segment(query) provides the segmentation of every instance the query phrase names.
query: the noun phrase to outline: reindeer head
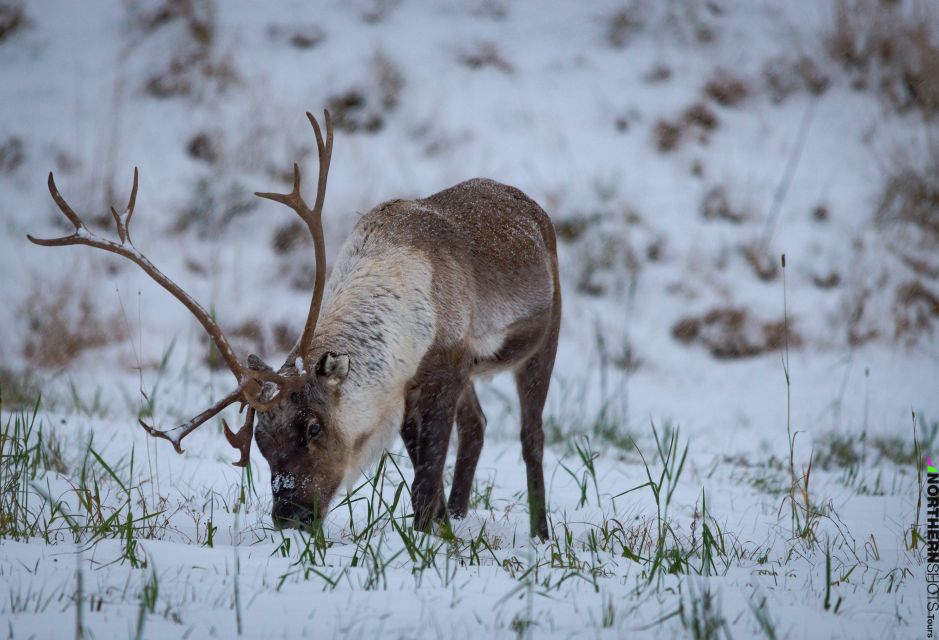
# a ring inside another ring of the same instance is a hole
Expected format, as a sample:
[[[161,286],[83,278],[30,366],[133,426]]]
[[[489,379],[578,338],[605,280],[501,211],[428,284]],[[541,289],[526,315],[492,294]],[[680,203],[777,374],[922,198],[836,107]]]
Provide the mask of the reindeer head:
[[[350,449],[342,430],[338,428],[341,386],[349,371],[349,356],[326,353],[320,357],[312,373],[304,376],[304,383],[285,399],[266,411],[259,413],[255,437],[258,447],[270,465],[273,502],[272,518],[276,526],[301,526],[313,523],[322,517],[345,476]],[[278,393],[273,384],[266,384],[261,397]],[[249,357],[249,367],[265,367],[260,361]]]
[[[28,236],[33,243],[45,246],[86,245],[123,256],[136,264],[187,307],[207,332],[236,379],[238,387],[190,421],[167,431],[160,431],[140,421],[149,435],[170,441],[179,454],[183,438],[231,404],[239,402],[246,411],[244,425],[235,434],[223,419],[225,437],[241,454],[236,466],[245,466],[249,463],[255,416],[259,421],[256,442],[271,468],[274,502],[272,517],[277,526],[307,525],[322,517],[344,474],[349,448],[337,426],[340,387],[349,369],[349,356],[330,353],[315,356],[310,352],[325,285],[325,247],[321,218],[333,141],[331,117],[325,112],[326,138],[325,143],[319,125],[310,113],[306,114],[314,130],[319,156],[319,179],[315,204],[311,209],[300,195],[300,168],[294,163],[294,184],[290,194],[255,193],[260,196],[291,207],[306,224],[314,240],[316,277],[307,320],[300,338],[281,369],[276,372],[252,354],[242,365],[216,321],[190,296],[161,272],[134,246],[129,233],[129,224],[134,211],[138,184],[138,173],[135,167],[132,193],[123,214],[111,209],[120,243],[102,238],[91,232],[58,192],[51,172],[47,183],[53,200],[75,228],[75,233],[60,238],[40,239]]]

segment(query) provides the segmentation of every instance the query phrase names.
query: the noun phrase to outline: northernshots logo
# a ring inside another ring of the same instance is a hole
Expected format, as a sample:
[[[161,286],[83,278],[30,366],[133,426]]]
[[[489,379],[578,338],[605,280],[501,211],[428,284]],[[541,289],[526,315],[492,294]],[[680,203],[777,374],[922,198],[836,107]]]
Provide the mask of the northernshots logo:
[[[926,457],[926,464],[927,479],[926,484],[926,538],[927,556],[926,575],[927,613],[926,638],[935,638],[934,620],[936,613],[939,609],[939,469],[933,463],[930,457]]]

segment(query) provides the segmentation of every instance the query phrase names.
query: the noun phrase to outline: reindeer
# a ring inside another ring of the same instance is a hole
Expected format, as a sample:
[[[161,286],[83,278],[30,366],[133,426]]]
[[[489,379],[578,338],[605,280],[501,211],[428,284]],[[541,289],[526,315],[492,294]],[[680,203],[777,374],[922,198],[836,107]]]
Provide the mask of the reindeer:
[[[520,190],[484,178],[465,181],[421,200],[388,200],[362,217],[340,250],[327,283],[322,214],[334,134],[328,111],[325,115],[326,141],[314,116],[306,113],[315,135],[319,159],[318,189],[311,209],[301,194],[301,174],[295,163],[291,193],[255,193],[292,209],[308,227],[314,242],[316,277],[306,322],[297,343],[277,372],[253,354],[241,363],[213,317],[136,249],[129,232],[139,183],[136,167],[129,202],[122,214],[111,208],[119,243],[92,233],[58,192],[51,172],[47,183],[54,202],[76,229],[72,235],[51,239],[27,238],[41,246],[85,245],[127,257],[188,308],[209,335],[236,379],[235,389],[195,418],[165,432],[139,421],[148,435],[168,440],[179,454],[184,437],[235,402],[247,409],[242,427],[234,433],[223,419],[224,436],[240,453],[237,467],[249,464],[252,437],[270,466],[274,525],[285,527],[311,526],[322,520],[337,490],[374,462],[400,431],[415,472],[411,492],[416,530],[432,531],[434,521],[466,516],[475,470],[483,445],[486,422],[472,379],[508,369],[514,373],[521,409],[521,445],[526,466],[531,535],[548,539],[545,505],[542,414],[557,348],[561,303],[555,233],[547,213]],[[458,439],[455,474],[447,505],[443,500],[443,472],[452,426],[456,423]]]

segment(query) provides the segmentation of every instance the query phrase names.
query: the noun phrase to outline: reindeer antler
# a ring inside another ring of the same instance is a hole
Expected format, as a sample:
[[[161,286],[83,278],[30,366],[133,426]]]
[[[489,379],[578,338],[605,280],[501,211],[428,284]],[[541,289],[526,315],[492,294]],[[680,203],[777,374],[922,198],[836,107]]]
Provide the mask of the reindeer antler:
[[[135,166],[132,192],[127,207],[122,214],[118,214],[112,206],[111,210],[120,240],[120,244],[97,236],[89,230],[60,194],[55,184],[53,173],[49,173],[48,186],[51,196],[61,211],[75,227],[75,233],[60,238],[42,239],[27,235],[28,239],[36,245],[46,246],[85,245],[120,255],[130,260],[142,268],[148,275],[187,307],[211,337],[226,363],[240,384],[244,376],[244,367],[240,364],[223,332],[208,312],[183,290],[154,266],[133,244],[129,235],[129,223],[134,211],[138,186],[138,171]]]
[[[322,223],[322,214],[333,143],[333,127],[329,111],[324,109],[324,120],[326,128],[326,137],[325,144],[318,122],[310,112],[305,113],[313,128],[317,144],[319,160],[319,174],[316,198],[312,209],[307,205],[300,192],[300,171],[298,165],[294,163],[294,178],[292,191],[288,194],[282,194],[266,192],[255,192],[256,196],[264,198],[286,205],[295,211],[306,224],[313,238],[314,244],[316,271],[314,289],[306,323],[293,355],[306,359],[309,353],[322,302],[325,284],[325,244]]]
[[[120,242],[104,239],[91,232],[58,191],[51,171],[48,180],[48,189],[57,206],[75,228],[75,233],[60,238],[44,239],[27,236],[35,245],[48,246],[86,245],[123,256],[138,265],[153,279],[186,306],[210,336],[238,383],[235,389],[213,405],[189,421],[167,431],[159,431],[139,420],[141,426],[150,436],[169,440],[178,453],[182,453],[181,440],[234,402],[248,405],[244,423],[236,435],[223,420],[226,437],[231,445],[240,451],[240,459],[233,464],[241,467],[248,465],[255,412],[268,410],[278,403],[285,393],[291,393],[303,385],[306,378],[302,369],[294,376],[285,376],[244,366],[238,359],[221,329],[208,312],[181,288],[152,264],[147,257],[137,250],[130,237],[129,226],[134,211],[138,189],[138,171],[135,166],[133,185],[127,208],[120,214],[111,206],[111,212]],[[333,129],[328,110],[325,115],[327,134],[325,144],[316,119],[308,111],[307,116],[314,129],[319,155],[319,183],[314,207],[310,209],[300,194],[300,174],[298,166],[294,164],[294,185],[291,194],[259,193],[255,195],[282,203],[294,209],[306,223],[314,239],[316,266],[316,281],[306,324],[294,354],[305,358],[309,351],[322,300],[325,283],[325,248],[321,217],[333,140]],[[278,388],[273,397],[262,401],[260,397],[264,383],[272,383]]]

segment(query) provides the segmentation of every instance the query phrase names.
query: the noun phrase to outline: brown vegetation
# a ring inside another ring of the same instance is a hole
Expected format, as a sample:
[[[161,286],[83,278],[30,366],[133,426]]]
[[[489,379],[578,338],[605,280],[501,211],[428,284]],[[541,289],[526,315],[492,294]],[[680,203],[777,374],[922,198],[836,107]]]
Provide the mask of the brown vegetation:
[[[698,344],[705,347],[717,359],[735,359],[751,357],[780,349],[787,344],[787,330],[789,346],[797,346],[802,343],[800,337],[783,321],[763,321],[753,318],[746,309],[734,307],[728,308],[715,308],[699,316],[690,316],[681,320],[672,327],[672,335],[680,342],[687,345]]]
[[[746,83],[739,77],[723,69],[718,69],[705,85],[703,90],[706,95],[722,106],[729,107],[737,106],[750,95],[750,90]]]
[[[125,336],[124,326],[117,313],[104,317],[87,290],[79,291],[70,282],[51,287],[35,287],[21,307],[21,312],[27,321],[27,333],[23,345],[23,356],[37,367],[58,368],[66,365],[86,350],[97,348],[122,340]]]
[[[916,108],[927,117],[933,117],[939,112],[939,11],[934,4],[925,2],[903,3],[872,0],[838,0],[835,6],[834,25],[827,37],[828,53],[852,75],[854,86],[859,89],[873,88],[901,113]]]

